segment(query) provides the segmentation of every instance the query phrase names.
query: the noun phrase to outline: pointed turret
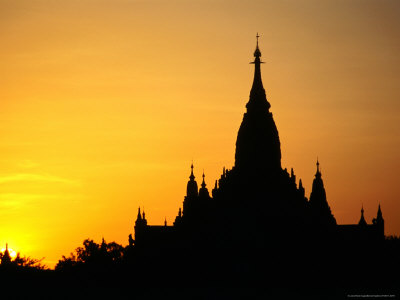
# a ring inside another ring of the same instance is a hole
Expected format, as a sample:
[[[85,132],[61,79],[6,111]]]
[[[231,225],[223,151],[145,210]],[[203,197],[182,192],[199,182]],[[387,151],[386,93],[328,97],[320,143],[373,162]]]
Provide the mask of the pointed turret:
[[[189,180],[187,184],[187,192],[183,202],[183,217],[185,218],[189,215],[193,214],[194,205],[198,200],[198,196],[199,194],[197,182],[196,183],[195,178],[193,170],[194,168],[192,162],[191,167],[191,173],[189,177]]]
[[[193,171],[194,168],[193,163],[192,161],[191,168],[191,172],[190,177],[189,175],[190,180],[194,180],[195,178]]]
[[[177,215],[173,224],[175,226],[180,226],[182,222],[182,212],[181,208],[179,208],[178,215]]]
[[[141,213],[140,206],[138,209],[138,213],[137,218],[135,222],[135,227],[140,226],[144,226],[142,225],[146,226],[147,225],[147,221],[145,217],[145,214],[144,209],[142,215]]]
[[[318,158],[317,159],[317,164],[316,162],[317,170],[315,175],[316,179],[317,177],[320,178],[321,178],[322,175],[319,168],[320,164]]]
[[[190,180],[188,181],[187,186],[187,192],[186,196],[189,197],[197,197],[198,195],[198,188],[197,183],[195,180],[195,178],[193,170],[194,169],[193,162],[191,165],[191,173],[189,177]]]
[[[248,109],[256,108],[257,109],[263,108],[261,109],[269,109],[270,105],[266,97],[265,89],[264,89],[261,77],[261,64],[265,62],[261,62],[261,52],[259,48],[258,41],[259,37],[258,32],[256,36],[257,41],[256,44],[256,48],[254,52],[254,56],[255,58],[253,62],[250,63],[255,65],[254,71],[254,75],[253,82],[250,94],[250,100],[246,106]]]
[[[215,198],[216,196],[216,194],[218,190],[218,180],[215,180],[215,184],[213,189],[212,190],[212,197]]]
[[[384,235],[384,221],[381,209],[380,204],[378,206],[377,217],[373,219],[373,224],[375,227],[377,239],[383,240],[385,236]]]
[[[141,214],[140,206],[138,209],[138,213],[137,218],[135,222],[134,230],[135,234],[135,241],[136,245],[138,243],[140,244],[143,238],[147,225],[147,221],[145,217],[145,213],[143,208],[143,214]]]
[[[203,173],[202,178],[203,178],[200,190],[199,191],[199,197],[203,199],[207,199],[210,198],[208,189],[207,189],[205,181],[205,175],[203,170]]]
[[[312,215],[315,221],[320,225],[327,227],[331,227],[336,225],[336,220],[332,214],[326,198],[326,193],[323,182],[321,173],[319,167],[319,163],[318,158],[316,163],[317,169],[314,180],[313,181],[312,190],[309,203]]]
[[[243,120],[238,133],[236,144],[235,163],[235,167],[242,169],[248,170],[252,173],[255,172],[265,174],[278,173],[281,169],[281,156],[279,136],[276,126],[271,113],[269,112],[270,104],[267,100],[265,90],[262,83],[260,66],[261,64],[261,52],[259,48],[258,41],[259,36],[257,33],[257,44],[254,54],[255,60],[251,63],[255,65],[254,72],[254,77],[252,87],[250,93],[250,99],[246,105],[247,111],[244,115]]]
[[[378,222],[381,221],[383,222],[384,221],[383,218],[381,208],[379,203],[378,207],[377,218],[376,218]]]
[[[6,265],[10,263],[11,263],[11,258],[8,248],[8,243],[6,243],[6,248],[1,259],[1,263],[2,265]]]
[[[367,224],[366,220],[365,222],[364,214],[364,210],[362,205],[361,211],[361,215],[358,225],[362,226],[366,226]]]

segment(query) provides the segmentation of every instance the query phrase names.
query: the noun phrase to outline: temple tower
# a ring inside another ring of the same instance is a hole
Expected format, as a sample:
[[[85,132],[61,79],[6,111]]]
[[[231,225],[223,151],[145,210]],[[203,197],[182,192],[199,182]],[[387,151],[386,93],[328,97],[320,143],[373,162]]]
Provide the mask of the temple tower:
[[[332,227],[336,225],[336,221],[334,217],[331,212],[330,208],[326,199],[326,193],[323,182],[321,173],[319,167],[319,162],[317,159],[316,167],[317,165],[317,170],[313,181],[312,190],[309,203],[313,220],[318,223],[316,225],[324,227]]]
[[[243,118],[238,134],[236,143],[235,164],[235,168],[263,174],[275,174],[281,170],[281,159],[280,142],[278,132],[272,114],[269,110],[271,104],[267,101],[265,90],[262,83],[260,66],[262,62],[260,58],[261,54],[258,44],[258,33],[257,35],[257,44],[254,54],[255,60],[250,63],[255,65],[253,84],[250,93],[250,98],[246,106],[247,110]]]

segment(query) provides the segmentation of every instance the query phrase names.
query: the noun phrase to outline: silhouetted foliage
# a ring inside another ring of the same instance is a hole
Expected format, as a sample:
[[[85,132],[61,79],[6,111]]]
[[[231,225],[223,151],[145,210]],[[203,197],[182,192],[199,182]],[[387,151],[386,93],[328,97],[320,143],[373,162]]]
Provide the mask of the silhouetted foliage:
[[[42,264],[42,262],[44,258],[40,259],[37,259],[29,257],[23,256],[23,258],[19,252],[18,252],[15,258],[11,258],[7,250],[4,253],[0,251],[0,259],[1,263],[0,267],[13,268],[27,268],[39,270],[43,270],[48,269],[46,265]]]
[[[124,253],[125,248],[115,242],[107,243],[103,240],[101,244],[97,244],[97,243],[90,239],[83,240],[83,246],[76,248],[75,253],[71,253],[69,257],[63,256],[61,260],[60,259],[55,268],[55,269],[59,271],[66,271],[71,270],[76,267],[107,267],[118,264],[122,261]]]
[[[47,269],[47,266],[43,264],[42,263],[42,262],[44,259],[45,258],[37,259],[29,257],[21,257],[19,252],[17,255],[12,262],[13,263],[17,266],[24,267],[33,268],[41,270]]]

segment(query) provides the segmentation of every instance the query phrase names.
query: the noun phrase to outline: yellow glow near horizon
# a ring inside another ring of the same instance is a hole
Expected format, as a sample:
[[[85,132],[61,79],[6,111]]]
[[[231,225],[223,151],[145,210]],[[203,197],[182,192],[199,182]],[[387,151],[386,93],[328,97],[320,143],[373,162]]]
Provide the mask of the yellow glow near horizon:
[[[198,181],[204,168],[210,191],[224,168],[231,168],[234,162],[235,141],[249,95],[253,73],[251,62],[255,44],[255,33],[259,32],[263,63],[262,78],[280,136],[283,167],[294,168],[297,179],[301,178],[309,197],[317,155],[320,161],[329,204],[339,224],[358,222],[363,203],[367,222],[371,223],[381,202],[386,234],[400,234],[399,176],[400,162],[400,92],[399,88],[400,60],[400,2],[396,1],[289,1],[164,1],[106,0],[54,1],[2,0],[0,4],[0,150],[0,246],[7,242],[24,255],[39,259],[45,257],[44,263],[52,268],[63,255],[67,255],[89,237],[100,243],[102,237],[126,245],[133,228],[138,206],[144,207],[150,224],[163,224],[164,218],[172,224],[184,197],[192,159]]]
[[[14,259],[17,255],[17,252],[12,249],[13,248],[8,247],[8,249],[10,257]],[[3,253],[4,255],[4,253],[6,249],[7,248],[2,248],[1,251]]]

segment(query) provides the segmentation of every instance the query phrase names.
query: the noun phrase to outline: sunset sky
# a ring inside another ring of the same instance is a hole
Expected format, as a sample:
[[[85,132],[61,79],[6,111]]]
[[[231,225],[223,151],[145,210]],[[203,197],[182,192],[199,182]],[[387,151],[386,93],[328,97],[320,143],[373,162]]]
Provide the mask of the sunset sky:
[[[63,255],[67,255],[87,239],[114,241],[126,245],[134,224],[138,206],[144,207],[149,224],[163,224],[164,218],[172,224],[184,197],[192,159],[198,182],[204,169],[210,191],[224,168],[231,168],[234,162],[235,142],[251,87],[256,33],[260,34],[260,46],[263,61],[262,78],[280,136],[283,167],[294,168],[297,179],[301,178],[309,197],[318,157],[330,207],[339,224],[358,223],[362,204],[368,224],[375,216],[380,202],[385,222],[385,234],[400,235],[400,1],[369,0],[351,1],[265,1],[199,0],[195,1],[75,0],[66,1],[0,0],[0,249],[7,243],[11,249],[35,258],[45,257],[44,263],[52,268]]]

